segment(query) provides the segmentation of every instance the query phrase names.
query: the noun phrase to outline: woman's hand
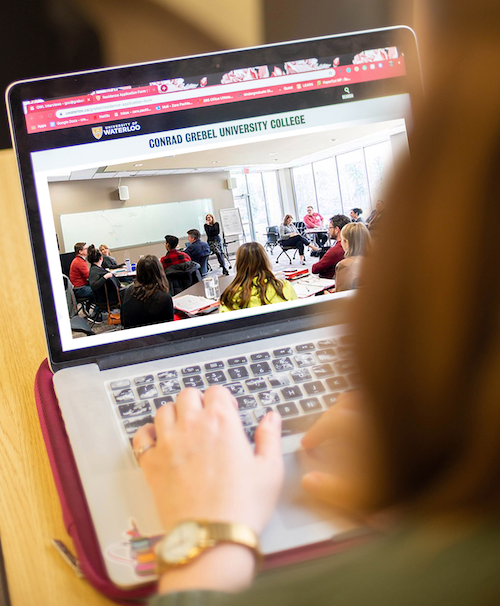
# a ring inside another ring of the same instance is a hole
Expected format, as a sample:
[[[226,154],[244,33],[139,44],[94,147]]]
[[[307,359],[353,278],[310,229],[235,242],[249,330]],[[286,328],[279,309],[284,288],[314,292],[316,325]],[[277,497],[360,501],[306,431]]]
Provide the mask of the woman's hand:
[[[176,405],[167,404],[158,410],[154,424],[148,424],[137,431],[133,439],[134,450],[149,447],[140,457],[140,463],[152,492],[163,527],[168,531],[183,519],[205,519],[211,521],[236,522],[247,524],[259,535],[274,511],[283,480],[283,461],[281,451],[281,416],[275,412],[267,414],[260,423],[255,435],[255,453],[244,432],[235,400],[228,390],[220,386],[211,386],[204,394],[194,389],[186,389],[178,395]],[[251,582],[255,561],[247,547],[231,544],[220,544],[206,552],[188,565],[166,572],[160,580],[160,592],[192,589],[239,590]]]
[[[302,439],[302,445],[308,449],[317,448],[315,455],[318,461],[318,470],[304,475],[302,479],[302,487],[312,496],[318,498],[352,514],[363,516],[377,506],[377,498],[381,480],[379,451],[375,446],[370,423],[362,409],[362,400],[360,391],[349,391],[340,395],[336,404],[326,412],[309,430]],[[329,471],[319,471],[320,468]]]
[[[104,277],[106,280],[113,276],[113,273],[111,272],[109,272],[105,274]]]
[[[154,424],[146,425],[135,434],[133,443],[135,449],[155,443],[153,447],[140,456],[140,463],[153,494],[163,526],[167,531],[183,519],[200,518],[212,521],[233,521],[247,524],[257,533],[261,532],[271,515],[277,501],[283,478],[283,468],[280,437],[281,418],[276,412],[266,415],[256,430],[254,451],[245,434],[238,414],[236,401],[227,389],[213,385],[204,394],[194,389],[186,389],[179,394],[176,405],[168,404],[157,411]]]

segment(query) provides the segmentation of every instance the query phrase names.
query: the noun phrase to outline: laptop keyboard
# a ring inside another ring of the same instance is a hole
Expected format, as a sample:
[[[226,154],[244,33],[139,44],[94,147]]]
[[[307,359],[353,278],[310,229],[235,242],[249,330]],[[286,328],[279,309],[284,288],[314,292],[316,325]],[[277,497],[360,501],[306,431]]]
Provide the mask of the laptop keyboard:
[[[268,411],[277,411],[282,417],[282,437],[305,432],[324,411],[335,404],[340,393],[358,386],[358,379],[352,356],[352,346],[350,336],[346,335],[338,338],[319,339],[288,347],[261,351],[236,357],[223,357],[200,365],[181,366],[162,371],[109,382],[107,386],[123,430],[131,444],[134,433],[144,424],[151,423],[156,412],[160,407],[170,402],[175,402],[177,394],[186,387],[194,387],[203,391],[212,385],[222,385],[228,388],[238,403],[239,414],[248,439],[253,443],[255,431],[259,422]]]

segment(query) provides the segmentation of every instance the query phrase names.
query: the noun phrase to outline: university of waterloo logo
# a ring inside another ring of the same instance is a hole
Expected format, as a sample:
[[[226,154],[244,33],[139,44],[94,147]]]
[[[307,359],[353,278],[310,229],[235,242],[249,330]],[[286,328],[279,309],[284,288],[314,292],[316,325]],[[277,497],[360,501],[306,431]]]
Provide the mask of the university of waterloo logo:
[[[99,140],[102,138],[103,134],[103,127],[101,126],[97,127],[92,127],[92,133],[95,138],[95,139]]]

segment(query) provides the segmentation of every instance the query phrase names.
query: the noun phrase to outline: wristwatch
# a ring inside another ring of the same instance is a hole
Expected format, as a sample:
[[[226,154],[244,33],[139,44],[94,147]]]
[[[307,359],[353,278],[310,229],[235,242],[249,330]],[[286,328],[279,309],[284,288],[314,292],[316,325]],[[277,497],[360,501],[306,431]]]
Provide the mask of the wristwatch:
[[[262,556],[260,551],[258,538],[254,531],[245,524],[220,522],[211,522],[204,520],[186,520],[176,525],[155,547],[156,560],[157,564],[156,569],[157,574],[162,574],[167,569],[187,564],[200,555],[206,550],[222,542],[234,543],[244,545],[253,551],[256,557],[257,563],[261,562]]]

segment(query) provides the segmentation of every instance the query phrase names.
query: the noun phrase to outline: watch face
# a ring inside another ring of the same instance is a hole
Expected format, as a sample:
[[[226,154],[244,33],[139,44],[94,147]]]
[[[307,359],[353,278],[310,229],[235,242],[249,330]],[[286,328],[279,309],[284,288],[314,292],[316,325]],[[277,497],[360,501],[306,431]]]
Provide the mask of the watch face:
[[[161,548],[161,556],[164,561],[170,564],[175,564],[180,563],[189,557],[193,549],[197,548],[199,543],[199,525],[193,521],[186,521],[178,525],[171,531],[163,542]]]

